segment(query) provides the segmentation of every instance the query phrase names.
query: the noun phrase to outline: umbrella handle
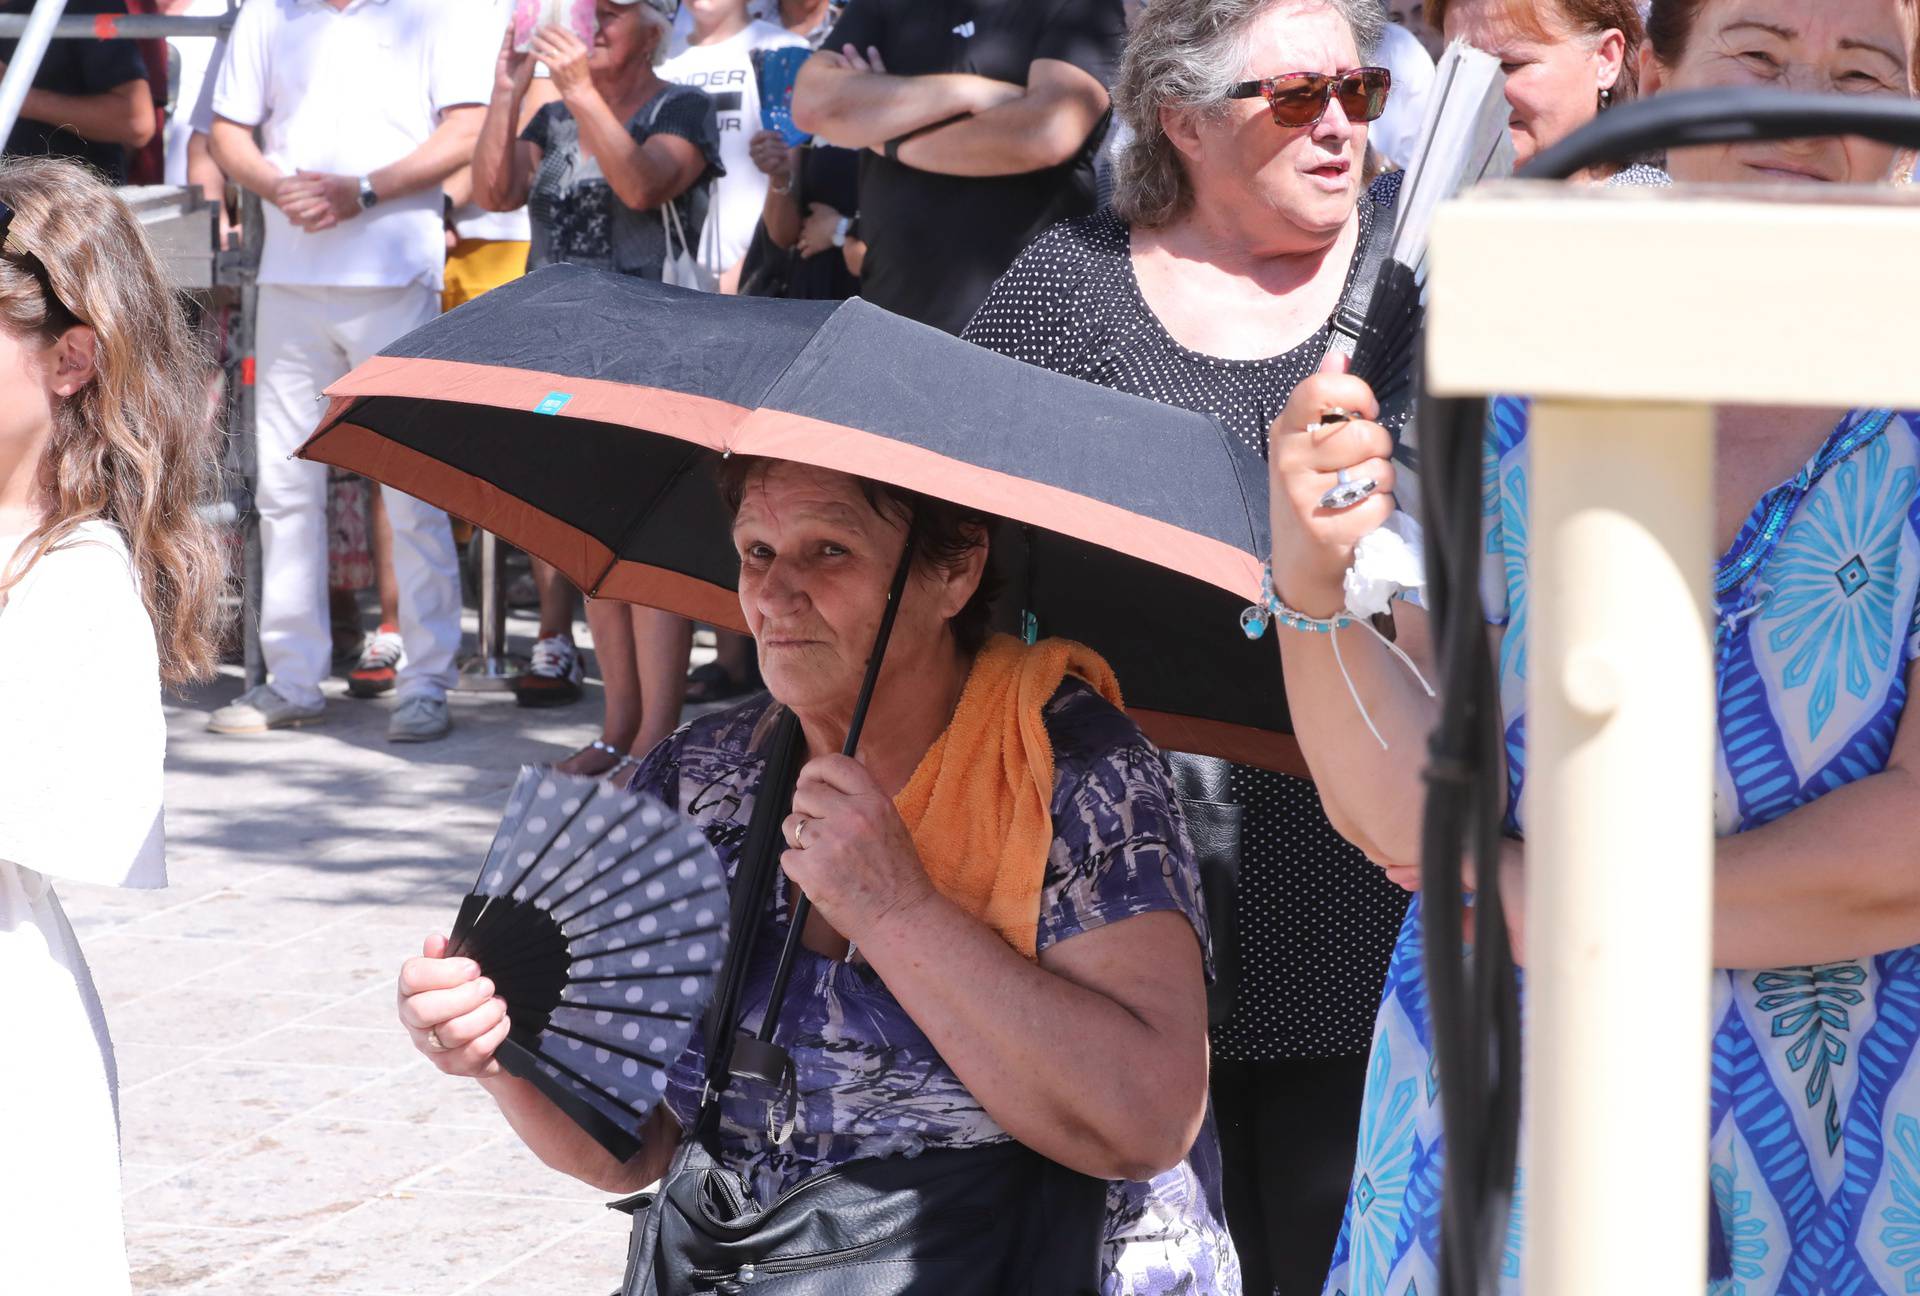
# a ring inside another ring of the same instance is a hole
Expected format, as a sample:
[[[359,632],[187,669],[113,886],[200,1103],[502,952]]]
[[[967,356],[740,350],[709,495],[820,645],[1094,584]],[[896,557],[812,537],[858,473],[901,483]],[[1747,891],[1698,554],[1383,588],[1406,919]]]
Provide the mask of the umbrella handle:
[[[851,757],[855,754],[911,568],[917,540],[916,527],[910,523],[906,543],[891,584],[887,603],[842,749],[842,755]],[[790,927],[777,964],[762,1022],[756,1037],[762,1043],[771,1041],[812,905],[803,892],[795,900]]]

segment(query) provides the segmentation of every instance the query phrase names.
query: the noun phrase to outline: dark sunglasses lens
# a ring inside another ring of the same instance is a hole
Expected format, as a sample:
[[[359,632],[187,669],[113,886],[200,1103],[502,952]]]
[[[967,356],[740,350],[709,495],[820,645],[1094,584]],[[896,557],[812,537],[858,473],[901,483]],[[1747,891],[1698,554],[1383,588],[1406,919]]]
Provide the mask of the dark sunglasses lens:
[[[1274,121],[1283,127],[1296,128],[1311,124],[1323,114],[1333,89],[1332,79],[1319,77],[1293,77],[1273,82],[1268,94],[1268,99]]]
[[[1352,73],[1342,80],[1338,96],[1343,111],[1350,120],[1356,122],[1371,122],[1379,118],[1384,111],[1388,96],[1388,78],[1374,71]]]

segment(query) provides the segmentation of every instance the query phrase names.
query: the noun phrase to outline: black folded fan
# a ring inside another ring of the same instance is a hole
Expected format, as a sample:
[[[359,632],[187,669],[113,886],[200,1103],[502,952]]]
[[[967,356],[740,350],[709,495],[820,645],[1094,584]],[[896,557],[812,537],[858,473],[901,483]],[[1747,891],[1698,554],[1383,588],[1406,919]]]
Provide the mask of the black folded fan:
[[[641,1127],[666,1089],[666,1071],[684,1049],[712,994],[725,949],[728,907],[725,869],[700,831],[654,798],[618,790],[602,779],[564,775],[545,766],[523,767],[474,888],[461,904],[447,954],[473,959],[507,1002],[511,1028],[497,1055],[504,1069],[535,1084],[608,1151],[624,1160],[637,1152]]]

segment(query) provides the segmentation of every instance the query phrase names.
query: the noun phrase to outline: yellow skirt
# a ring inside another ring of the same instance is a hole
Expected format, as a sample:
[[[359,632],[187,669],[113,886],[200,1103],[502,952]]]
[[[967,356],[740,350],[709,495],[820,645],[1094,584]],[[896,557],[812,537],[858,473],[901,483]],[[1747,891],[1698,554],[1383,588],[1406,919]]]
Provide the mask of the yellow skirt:
[[[461,239],[448,255],[445,269],[443,293],[443,312],[451,310],[525,274],[529,248],[529,242]]]

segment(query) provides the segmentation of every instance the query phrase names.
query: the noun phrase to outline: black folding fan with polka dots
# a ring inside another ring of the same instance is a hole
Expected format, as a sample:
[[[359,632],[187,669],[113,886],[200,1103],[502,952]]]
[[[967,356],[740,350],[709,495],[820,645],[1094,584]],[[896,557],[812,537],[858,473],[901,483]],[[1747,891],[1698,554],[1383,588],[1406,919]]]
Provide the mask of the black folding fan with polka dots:
[[[699,829],[651,797],[619,790],[602,779],[565,775],[544,766],[523,767],[473,890],[461,903],[447,955],[473,958],[507,1003],[511,1028],[497,1055],[505,1070],[531,1081],[610,1152],[624,1160],[638,1150],[641,1127],[666,1089],[666,1070],[680,1054],[712,995],[725,952],[728,905],[726,871]]]

